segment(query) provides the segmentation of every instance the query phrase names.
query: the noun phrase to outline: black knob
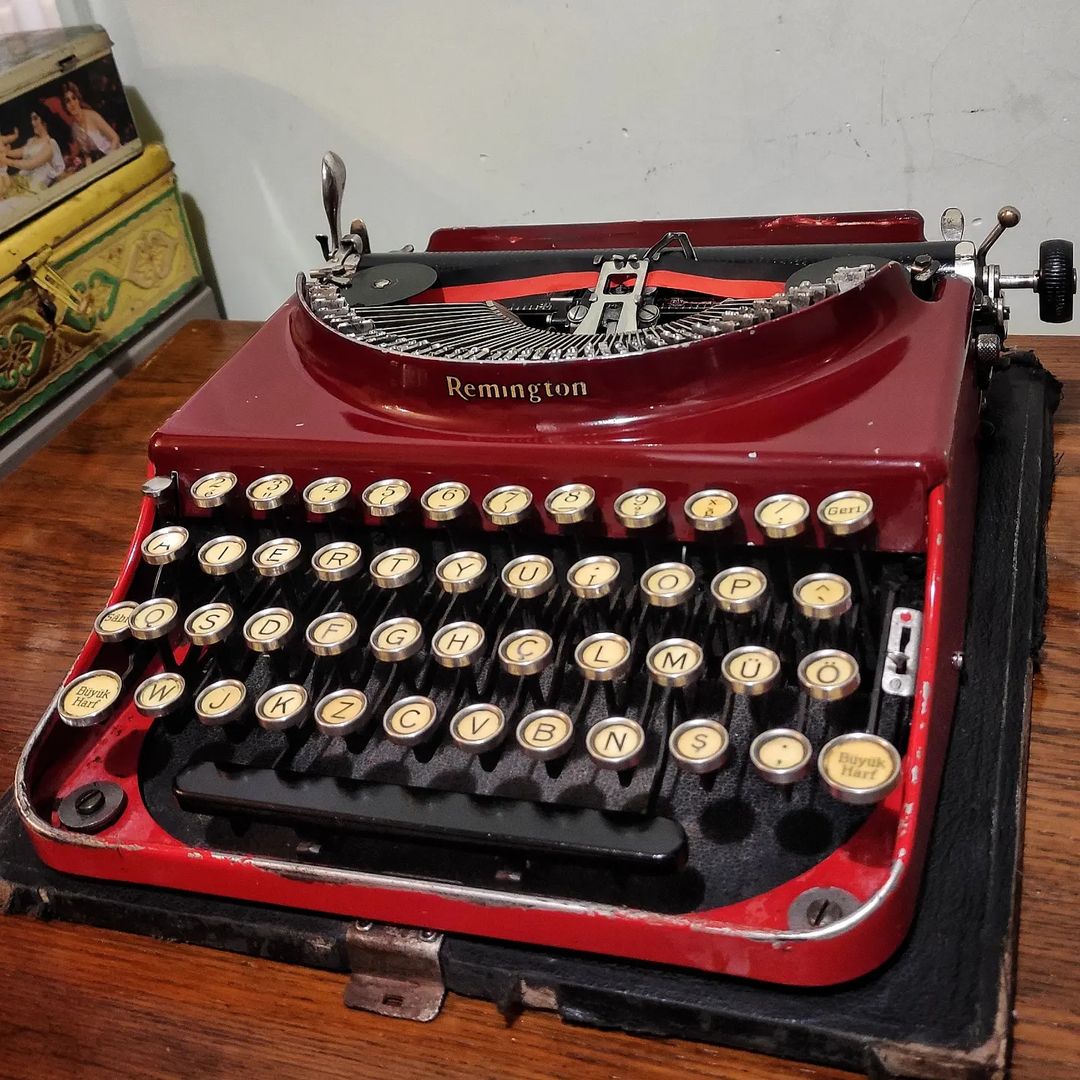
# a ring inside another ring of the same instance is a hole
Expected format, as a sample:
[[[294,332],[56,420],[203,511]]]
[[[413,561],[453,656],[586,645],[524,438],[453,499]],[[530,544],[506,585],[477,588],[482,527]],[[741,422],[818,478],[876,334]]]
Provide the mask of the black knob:
[[[1038,286],[1040,317],[1043,321],[1054,323],[1069,322],[1073,316],[1073,297],[1076,290],[1076,276],[1074,267],[1072,242],[1060,239],[1046,240],[1040,246],[1040,264]]]

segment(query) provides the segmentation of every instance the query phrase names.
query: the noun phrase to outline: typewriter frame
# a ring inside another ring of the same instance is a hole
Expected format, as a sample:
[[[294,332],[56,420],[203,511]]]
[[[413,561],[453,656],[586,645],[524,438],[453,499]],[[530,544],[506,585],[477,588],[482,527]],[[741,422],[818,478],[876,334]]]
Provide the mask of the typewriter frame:
[[[943,449],[936,482],[928,485],[925,533],[915,542],[926,554],[926,581],[919,682],[902,783],[869,817],[853,839],[805,873],[755,898],[709,911],[673,915],[489,889],[479,889],[337,869],[279,859],[195,849],[170,836],[142,807],[136,763],[142,739],[152,722],[126,707],[104,728],[73,729],[60,724],[52,701],[20,759],[16,781],[16,802],[41,859],[61,871],[437,929],[684,966],[795,985],[825,985],[849,980],[881,964],[900,945],[913,914],[929,833],[945,753],[962,649],[976,469],[977,392],[970,358],[957,359],[963,371],[950,425],[952,443]],[[60,794],[99,777],[103,763],[124,790],[129,808],[121,820],[95,836],[59,829],[44,808]],[[797,931],[787,928],[789,906],[806,888],[842,886],[860,901],[858,909],[825,927]],[[108,603],[124,600],[140,558],[138,545],[152,527],[155,509],[149,498],[143,503],[132,547]],[[957,330],[970,319],[971,291],[955,279],[943,284],[943,319]],[[293,300],[268,323],[262,347],[291,338],[292,323],[303,315]],[[842,320],[834,311],[853,300],[841,295],[789,322],[819,321],[822,333]],[[912,348],[940,361],[939,327],[923,324]],[[777,338],[795,332],[782,320],[770,326],[747,351],[763,354]],[[547,473],[574,479],[572,445],[546,464]],[[91,637],[69,675],[91,669],[101,645]],[[335,447],[311,440],[311,464]],[[240,460],[235,469],[242,481],[253,478],[253,465]],[[63,763],[78,760],[68,774],[43,764],[46,759]],[[848,470],[846,488],[867,479]],[[966,333],[947,338],[966,345]],[[886,278],[888,290],[902,286]]]

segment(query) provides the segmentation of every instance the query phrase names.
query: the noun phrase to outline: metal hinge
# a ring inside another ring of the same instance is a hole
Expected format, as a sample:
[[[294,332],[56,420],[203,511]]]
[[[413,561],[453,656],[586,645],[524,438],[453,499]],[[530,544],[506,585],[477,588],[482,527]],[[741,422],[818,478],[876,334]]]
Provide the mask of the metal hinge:
[[[346,931],[346,949],[352,975],[344,993],[344,1005],[388,1016],[426,1022],[436,1018],[447,993],[439,961],[442,933],[377,923],[357,922]]]

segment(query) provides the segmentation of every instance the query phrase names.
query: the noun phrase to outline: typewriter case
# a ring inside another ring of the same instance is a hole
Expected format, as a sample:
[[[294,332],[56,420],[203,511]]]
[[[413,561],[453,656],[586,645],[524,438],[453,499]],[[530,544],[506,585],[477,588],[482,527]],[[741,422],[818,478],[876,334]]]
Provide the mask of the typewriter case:
[[[712,783],[675,772],[657,737],[646,752],[644,784],[608,773],[572,788],[575,807],[632,817],[680,804],[689,836],[689,862],[666,871],[586,865],[580,856],[502,857],[364,832],[336,851],[321,853],[332,826],[261,826],[177,804],[175,778],[195,763],[220,759],[193,720],[148,719],[127,702],[101,727],[72,728],[50,707],[20,763],[16,800],[37,851],[47,864],[66,872],[807,986],[843,983],[879,966],[899,947],[913,914],[948,738],[962,655],[976,475],[979,389],[969,345],[974,293],[968,281],[946,276],[927,299],[913,293],[909,268],[887,258],[856,287],[759,325],[658,350],[575,359],[452,360],[364,346],[313,315],[311,291],[302,288],[151,440],[151,474],[174,479],[180,517],[199,539],[228,531],[220,514],[194,505],[191,484],[217,468],[234,472],[240,489],[268,473],[289,473],[298,489],[328,474],[348,478],[356,492],[382,477],[404,477],[416,492],[451,478],[479,495],[511,482],[542,494],[573,480],[593,487],[599,514],[577,533],[535,514],[512,537],[477,513],[444,542],[441,524],[414,519],[400,535],[368,515],[349,526],[366,554],[407,538],[427,555],[467,548],[547,551],[561,568],[572,553],[614,550],[638,571],[675,553],[704,568],[761,555],[811,570],[822,556],[868,560],[923,617],[916,692],[893,720],[903,762],[898,786],[877,806],[852,807],[830,800],[822,787],[798,796],[762,783],[747,766],[745,742]],[[434,234],[428,253],[434,266],[489,250],[642,248],[664,231],[685,230],[700,243],[758,248],[745,271],[715,287],[735,297],[767,297],[782,289],[791,269],[764,244],[927,249],[917,214],[559,227],[550,237],[519,230],[458,230]],[[873,492],[874,530],[839,545],[814,515],[804,535],[779,546],[762,533],[751,509],[775,492],[791,492],[815,507],[832,492]],[[499,789],[478,763],[414,761],[408,749],[337,777],[522,798],[512,782]],[[574,286],[565,278],[540,282],[528,268],[500,281],[482,280],[468,259],[460,279],[423,297],[429,302],[473,303]],[[65,796],[104,777],[123,793],[123,812],[96,833],[70,831],[57,815]],[[742,512],[717,552],[678,512],[688,495],[718,485],[736,494]],[[146,497],[126,565],[108,603],[152,595],[139,544],[163,520],[160,506]],[[619,494],[644,485],[664,491],[671,516],[648,531],[627,528],[610,510]],[[123,666],[122,647],[91,638],[70,674]],[[836,897],[841,915],[818,925],[802,910],[811,900]],[[569,784],[549,774],[526,798],[558,803]],[[346,535],[303,513],[293,521],[322,541]],[[749,702],[725,706],[744,734],[753,730]],[[172,655],[182,665],[193,646],[179,640]]]

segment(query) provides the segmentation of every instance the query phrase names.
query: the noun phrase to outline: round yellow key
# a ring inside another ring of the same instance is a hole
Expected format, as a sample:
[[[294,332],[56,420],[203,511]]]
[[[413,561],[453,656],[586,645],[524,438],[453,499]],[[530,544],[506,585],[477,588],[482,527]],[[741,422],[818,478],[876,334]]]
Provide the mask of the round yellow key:
[[[754,567],[742,566],[734,566],[721,571],[712,579],[710,590],[714,600],[721,611],[730,614],[748,614],[758,610],[764,605],[768,592],[768,581],[764,573]]]
[[[750,758],[756,769],[766,780],[782,786],[797,782],[806,776],[811,766],[813,750],[809,741],[800,731],[788,728],[775,728],[761,733],[753,741],[750,748]]]
[[[444,481],[431,486],[422,495],[420,501],[422,510],[430,520],[438,522],[453,520],[463,515],[468,507],[470,496],[470,490],[466,485],[453,481]]]
[[[818,771],[831,795],[843,802],[859,805],[867,805],[882,801],[893,791],[901,778],[901,760],[898,751],[891,743],[877,735],[861,731],[839,735],[826,744],[818,758]]]
[[[450,733],[454,743],[462,749],[475,754],[485,753],[496,748],[506,736],[507,726],[504,712],[495,705],[483,703],[466,706],[455,714],[450,723]]]
[[[874,504],[872,498],[866,493],[855,490],[847,490],[834,493],[822,500],[817,509],[817,515],[822,524],[835,535],[840,536],[853,534],[869,527],[874,522]]]
[[[252,510],[269,511],[281,507],[290,498],[294,485],[292,478],[285,473],[276,473],[260,477],[246,487],[245,495]]]
[[[438,563],[435,571],[437,579],[446,592],[457,594],[470,592],[480,587],[487,578],[488,560],[482,553],[475,551],[460,551],[447,556]]]
[[[134,704],[139,712],[148,717],[155,718],[168,715],[176,710],[184,701],[186,686],[183,676],[175,672],[160,672],[145,679],[139,684],[133,695]]]
[[[190,488],[190,496],[197,506],[206,509],[212,509],[223,506],[237,485],[237,478],[234,473],[227,471],[217,471],[203,476],[195,481]]]
[[[255,711],[257,721],[265,730],[278,731],[300,726],[309,716],[309,702],[307,690],[300,684],[283,684],[267,690],[256,702]]]
[[[422,625],[416,619],[409,617],[395,617],[381,623],[372,630],[369,640],[370,649],[377,659],[387,662],[398,662],[414,656],[421,648],[423,641]]]
[[[432,737],[437,730],[438,714],[436,705],[429,697],[414,695],[399,700],[390,705],[384,714],[383,723],[384,731],[388,739],[398,744],[409,746],[417,745]]]
[[[380,480],[368,485],[362,493],[361,498],[366,509],[372,516],[382,518],[395,516],[404,510],[411,495],[411,486],[404,480],[397,478]]]
[[[86,727],[100,723],[107,719],[120,697],[123,687],[121,677],[111,670],[99,669],[78,676],[63,688],[57,701],[57,710],[63,722],[74,727]]]
[[[595,504],[595,490],[585,483],[568,483],[556,488],[548,494],[545,500],[545,509],[555,522],[563,525],[580,523],[585,520],[592,514]]]
[[[615,501],[614,512],[620,523],[627,529],[636,529],[650,527],[663,521],[666,513],[666,496],[656,488],[642,487],[629,490],[619,495]]]
[[[699,531],[719,531],[730,527],[738,519],[738,500],[732,493],[723,489],[715,488],[699,491],[689,496],[684,503],[684,516]]]
[[[573,564],[567,572],[567,583],[576,596],[585,599],[596,599],[609,595],[618,580],[621,567],[617,559],[607,555],[592,555],[584,558]]]
[[[482,509],[492,523],[498,526],[504,526],[517,524],[524,520],[532,507],[533,495],[529,489],[520,485],[505,485],[496,488],[487,494],[482,501]]]
[[[528,714],[520,721],[516,730],[516,741],[524,753],[535,760],[546,761],[554,760],[566,754],[572,746],[574,735],[573,723],[567,713],[554,709],[541,709]]]
[[[308,626],[304,637],[309,649],[317,655],[326,657],[340,655],[355,645],[358,639],[358,624],[356,619],[351,613],[343,611],[335,611],[319,615]]]
[[[623,717],[609,717],[592,726],[586,735],[586,749],[593,761],[602,768],[618,771],[634,767],[642,758],[645,746],[645,733],[640,724],[631,719]]]
[[[216,681],[200,691],[196,698],[194,707],[197,718],[205,725],[211,726],[222,725],[239,719],[245,711],[247,700],[247,691],[244,683],[236,679],[229,678]]]
[[[772,539],[782,539],[794,537],[802,533],[805,529],[809,519],[810,509],[806,500],[800,496],[792,494],[777,494],[768,497],[759,502],[754,513],[755,520],[766,536]]]
[[[845,651],[834,649],[823,649],[810,654],[801,661],[798,667],[798,679],[810,697],[818,701],[829,702],[846,698],[856,691],[860,684],[860,674],[857,660]]]
[[[351,482],[343,476],[331,476],[318,479],[307,485],[303,492],[303,503],[308,512],[314,515],[323,516],[341,511],[348,506],[352,488]]]
[[[362,691],[351,688],[345,688],[327,694],[321,698],[314,708],[314,715],[317,728],[325,734],[343,737],[357,730],[366,723],[368,716],[368,698]]]
[[[702,775],[716,771],[724,765],[730,756],[730,739],[727,729],[714,719],[692,719],[679,724],[672,732],[669,739],[669,750],[678,767],[687,772]]]
[[[824,572],[804,576],[797,581],[793,588],[793,596],[797,609],[805,617],[817,620],[825,620],[838,617],[849,611],[852,605],[852,591],[850,583],[840,575]]]

